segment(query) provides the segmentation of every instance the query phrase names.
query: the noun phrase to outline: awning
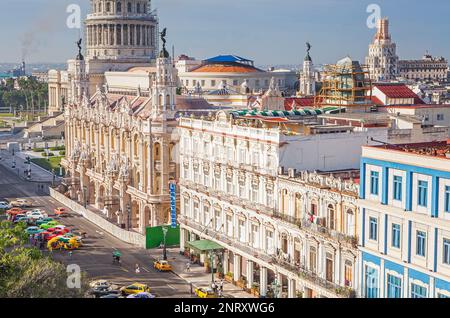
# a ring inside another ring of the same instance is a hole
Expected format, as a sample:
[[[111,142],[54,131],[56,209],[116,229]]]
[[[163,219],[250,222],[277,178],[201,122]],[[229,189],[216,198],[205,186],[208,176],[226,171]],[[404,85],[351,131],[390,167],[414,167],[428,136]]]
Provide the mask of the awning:
[[[198,240],[196,241],[188,242],[185,244],[189,247],[201,252],[204,252],[218,250],[224,249],[222,246],[215,242],[210,240]]]

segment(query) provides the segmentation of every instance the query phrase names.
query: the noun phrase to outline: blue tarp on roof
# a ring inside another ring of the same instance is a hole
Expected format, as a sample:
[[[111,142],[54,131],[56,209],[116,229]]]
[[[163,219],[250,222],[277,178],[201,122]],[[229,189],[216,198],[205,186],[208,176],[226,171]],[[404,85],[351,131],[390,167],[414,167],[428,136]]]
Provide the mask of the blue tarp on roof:
[[[204,61],[209,62],[252,62],[254,61],[250,60],[234,55],[218,55],[220,56],[213,57],[206,60]]]

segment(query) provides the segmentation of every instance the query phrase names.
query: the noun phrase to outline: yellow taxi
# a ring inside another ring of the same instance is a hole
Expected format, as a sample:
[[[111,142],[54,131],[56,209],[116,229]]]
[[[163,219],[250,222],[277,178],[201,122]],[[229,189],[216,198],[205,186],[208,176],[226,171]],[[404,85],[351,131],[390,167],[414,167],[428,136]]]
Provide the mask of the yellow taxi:
[[[122,287],[120,290],[121,293],[125,295],[129,295],[138,294],[144,292],[150,292],[150,288],[147,285],[138,283],[133,283],[133,284],[126,286]]]
[[[195,292],[196,296],[200,298],[217,298],[217,296],[212,289],[208,288],[196,288],[194,292]]]
[[[163,271],[171,271],[172,269],[172,268],[168,261],[163,260],[159,260],[154,262],[154,267],[156,270]]]

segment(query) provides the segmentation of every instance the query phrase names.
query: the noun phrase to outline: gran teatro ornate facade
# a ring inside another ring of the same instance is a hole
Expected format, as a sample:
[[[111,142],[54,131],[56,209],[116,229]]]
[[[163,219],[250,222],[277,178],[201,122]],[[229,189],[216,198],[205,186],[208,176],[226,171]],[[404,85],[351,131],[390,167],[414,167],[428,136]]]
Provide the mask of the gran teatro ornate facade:
[[[177,179],[176,146],[178,142],[176,132],[176,90],[178,78],[173,62],[165,48],[165,30],[161,37],[164,45],[155,63],[149,63],[144,66],[139,65],[126,70],[104,72],[102,85],[97,84],[94,93],[91,89],[92,84],[88,66],[93,60],[89,53],[85,63],[79,42],[80,52],[75,60],[68,61],[70,74],[68,103],[65,109],[66,158],[62,162],[62,166],[66,169],[65,190],[67,196],[104,215],[108,220],[125,228],[144,234],[147,226],[153,226],[170,223],[170,210],[169,181]]]

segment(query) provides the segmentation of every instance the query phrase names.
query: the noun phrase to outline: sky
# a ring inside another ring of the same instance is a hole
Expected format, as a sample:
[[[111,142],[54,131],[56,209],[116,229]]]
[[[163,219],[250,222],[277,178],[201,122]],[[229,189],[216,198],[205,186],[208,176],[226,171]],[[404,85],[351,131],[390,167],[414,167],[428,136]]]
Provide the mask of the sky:
[[[305,55],[305,42],[309,41],[312,46],[311,55],[315,64],[332,63],[347,55],[362,62],[367,53],[369,44],[376,30],[368,28],[366,21],[371,13],[367,13],[367,6],[374,3],[380,7],[382,16],[389,16],[392,39],[397,43],[397,53],[401,59],[419,58],[428,50],[431,54],[450,58],[450,0],[400,0],[164,0],[152,0],[152,8],[157,9],[161,27],[168,27],[167,41],[170,48],[174,45],[176,55],[185,54],[201,59],[221,54],[234,54],[252,59],[259,65],[301,64]],[[69,29],[66,25],[68,4],[80,4],[83,19],[89,10],[89,0],[0,0],[0,62],[19,62],[24,54],[27,62],[50,62],[61,63],[76,55],[76,42],[81,30]]]

